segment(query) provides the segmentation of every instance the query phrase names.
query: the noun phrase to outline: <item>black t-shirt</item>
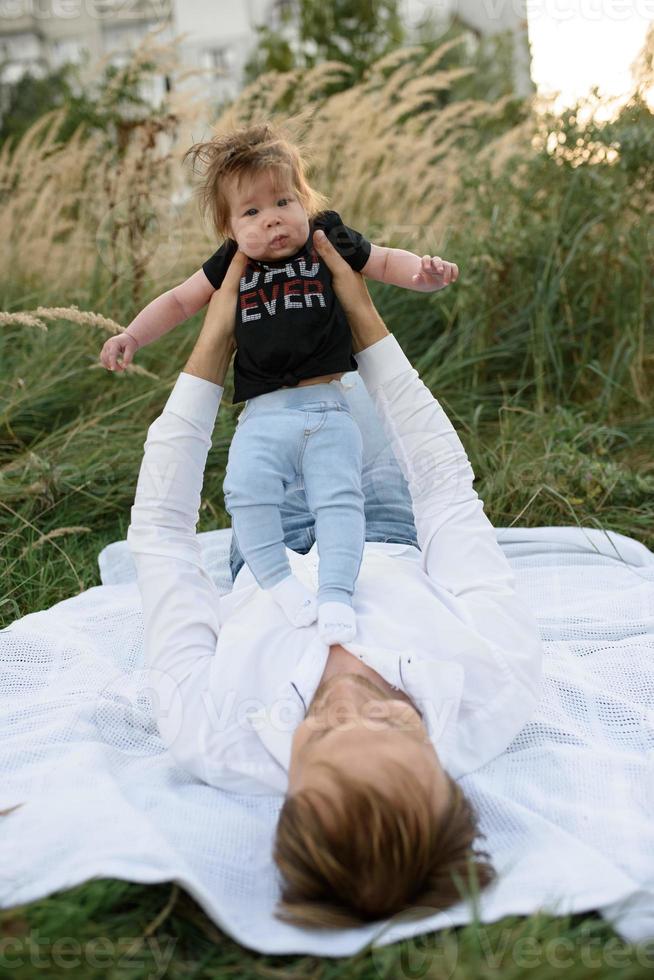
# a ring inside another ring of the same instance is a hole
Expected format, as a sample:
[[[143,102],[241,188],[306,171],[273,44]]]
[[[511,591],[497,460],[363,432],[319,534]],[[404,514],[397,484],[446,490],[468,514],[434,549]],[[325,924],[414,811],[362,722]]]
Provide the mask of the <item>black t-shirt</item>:
[[[332,288],[332,276],[327,264],[322,261],[313,244],[313,232],[319,228],[325,232],[331,243],[355,271],[361,271],[371,254],[371,243],[361,234],[345,225],[337,212],[327,210],[317,215],[309,222],[310,232],[306,242],[295,254],[275,261],[248,259],[246,270],[240,281],[235,320],[234,404],[284,386],[294,387],[301,380],[328,374],[357,370],[357,363],[352,353],[351,332],[343,308]],[[228,238],[201,267],[215,289],[220,288],[229,265],[238,248],[235,240]]]

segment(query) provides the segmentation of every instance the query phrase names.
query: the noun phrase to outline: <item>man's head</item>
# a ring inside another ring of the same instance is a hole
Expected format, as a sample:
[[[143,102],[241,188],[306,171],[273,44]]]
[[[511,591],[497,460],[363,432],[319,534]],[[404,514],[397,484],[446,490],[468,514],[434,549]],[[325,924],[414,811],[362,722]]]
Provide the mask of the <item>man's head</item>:
[[[484,888],[496,875],[484,852],[472,852],[472,844],[478,833],[476,813],[458,785],[442,767],[419,714],[404,695],[390,693],[359,673],[336,673],[320,685],[304,721],[294,733],[287,795],[277,826],[274,857],[283,881],[282,898],[277,917],[296,924],[314,927],[345,927],[385,918],[413,906],[443,910],[464,898],[457,877],[465,889],[474,857],[477,887]]]
[[[202,179],[197,189],[202,212],[209,215],[218,238],[233,238],[245,254],[257,259],[274,259],[293,254],[306,242],[309,235],[309,220],[328,206],[328,198],[311,186],[307,175],[310,151],[302,137],[291,134],[288,122],[285,128],[269,122],[231,129],[214,136],[211,140],[194,144],[186,153],[194,165],[200,163]],[[269,244],[275,234],[288,233],[289,238],[283,246]]]

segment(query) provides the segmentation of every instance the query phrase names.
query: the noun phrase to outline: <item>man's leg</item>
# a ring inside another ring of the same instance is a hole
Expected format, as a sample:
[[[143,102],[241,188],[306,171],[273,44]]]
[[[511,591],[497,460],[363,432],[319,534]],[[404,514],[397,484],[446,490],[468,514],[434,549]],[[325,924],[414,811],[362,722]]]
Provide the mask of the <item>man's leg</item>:
[[[362,489],[365,497],[366,541],[402,543],[418,546],[411,498],[408,486],[385,434],[374,405],[358,372],[352,371],[344,374],[342,381],[352,415],[359,425],[363,442]],[[315,522],[307,503],[303,483],[299,482],[288,488],[280,509],[285,546],[301,554],[306,554],[315,543]],[[233,581],[244,562],[233,535],[230,553],[230,567]]]
[[[374,405],[358,372],[350,372],[343,376],[343,383],[353,383],[353,387],[345,392],[351,411],[360,428],[363,442],[362,487],[365,497],[366,541],[402,543],[417,546],[417,537],[410,491],[382,425]]]

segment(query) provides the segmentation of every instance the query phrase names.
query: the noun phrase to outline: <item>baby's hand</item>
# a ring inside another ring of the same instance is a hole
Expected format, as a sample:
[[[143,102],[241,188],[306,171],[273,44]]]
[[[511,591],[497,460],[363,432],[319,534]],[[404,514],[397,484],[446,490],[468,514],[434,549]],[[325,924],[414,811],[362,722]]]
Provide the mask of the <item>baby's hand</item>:
[[[100,356],[101,363],[109,370],[122,370],[130,364],[138,347],[138,343],[133,336],[124,332],[108,339],[103,346]],[[118,362],[118,356],[122,356],[122,363]]]
[[[457,280],[459,274],[458,265],[446,261],[437,256],[424,255],[421,260],[421,270],[411,278],[414,287],[422,291],[436,291]]]

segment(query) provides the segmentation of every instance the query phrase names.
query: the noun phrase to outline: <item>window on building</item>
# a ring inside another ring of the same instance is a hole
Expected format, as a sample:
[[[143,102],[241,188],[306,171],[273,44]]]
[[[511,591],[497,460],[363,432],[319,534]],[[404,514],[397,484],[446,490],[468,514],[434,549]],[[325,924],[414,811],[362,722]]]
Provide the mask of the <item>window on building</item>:
[[[203,62],[203,67],[214,71],[218,74],[228,74],[231,66],[231,58],[228,48],[223,47],[212,47],[204,49],[202,54]]]

